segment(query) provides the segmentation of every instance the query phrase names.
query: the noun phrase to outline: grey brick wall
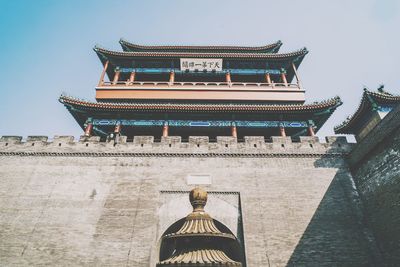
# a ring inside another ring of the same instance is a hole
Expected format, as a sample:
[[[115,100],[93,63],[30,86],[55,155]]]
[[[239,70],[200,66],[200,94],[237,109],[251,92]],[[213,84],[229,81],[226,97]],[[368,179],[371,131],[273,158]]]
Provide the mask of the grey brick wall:
[[[361,196],[367,218],[368,225],[372,228],[380,250],[386,262],[390,266],[399,266],[400,262],[400,106],[385,117],[354,149],[351,153],[349,160],[351,163],[355,181]]]
[[[121,138],[118,143],[100,143],[95,137],[74,142],[72,137],[56,137],[50,142],[44,137],[29,137],[25,143],[19,137],[2,137],[0,141],[0,263],[7,266],[50,265],[55,266],[77,265],[90,266],[152,266],[157,261],[159,239],[167,224],[188,211],[188,200],[171,202],[171,196],[166,197],[163,191],[189,191],[194,186],[187,184],[187,175],[192,174],[206,174],[211,176],[211,184],[204,186],[206,190],[218,192],[235,192],[235,197],[221,197],[219,201],[211,199],[206,211],[233,230],[232,222],[237,219],[240,211],[248,267],[271,266],[377,266],[382,263],[364,224],[359,198],[345,159],[352,146],[342,138],[328,137],[328,143],[320,143],[317,138],[303,137],[297,143],[288,138],[274,137],[271,142],[265,142],[263,138],[249,136],[244,143],[237,143],[235,139],[228,137],[219,137],[217,143],[209,143],[205,137],[191,137],[188,143],[181,143],[179,137],[164,138],[161,143],[154,143],[151,137],[137,137],[132,143],[126,143],[126,138]],[[218,215],[218,207],[225,207]],[[165,215],[165,207],[171,212]]]

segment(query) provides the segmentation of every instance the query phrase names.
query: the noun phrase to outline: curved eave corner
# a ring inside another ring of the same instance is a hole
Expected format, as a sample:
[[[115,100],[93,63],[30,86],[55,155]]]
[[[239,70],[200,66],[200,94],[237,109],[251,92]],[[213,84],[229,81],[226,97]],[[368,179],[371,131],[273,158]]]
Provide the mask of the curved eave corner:
[[[332,115],[336,110],[337,108],[343,104],[343,103],[339,96],[335,96],[335,97],[327,101],[331,101],[332,102],[331,106],[326,107],[322,112],[318,112],[314,114],[318,117],[319,117],[319,120],[316,122],[317,126],[316,132],[318,132],[321,128]]]
[[[376,92],[370,91],[364,88],[364,91],[360,102],[356,110],[353,114],[349,116],[340,124],[334,127],[335,134],[354,134],[353,126],[356,124],[362,114],[369,108],[374,105],[378,105],[382,103],[394,103],[398,102],[400,105],[400,96],[398,96],[387,93]]]

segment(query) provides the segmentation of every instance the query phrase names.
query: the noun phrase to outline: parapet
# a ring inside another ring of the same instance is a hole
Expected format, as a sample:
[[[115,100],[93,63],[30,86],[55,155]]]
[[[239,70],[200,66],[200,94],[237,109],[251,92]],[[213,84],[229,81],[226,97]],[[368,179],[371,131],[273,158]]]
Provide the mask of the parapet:
[[[46,136],[28,136],[25,142],[20,136],[2,136],[0,139],[0,155],[28,154],[41,153],[41,155],[70,155],[83,155],[94,153],[97,155],[115,156],[122,155],[156,155],[200,155],[217,156],[221,155],[232,156],[272,156],[277,155],[302,156],[343,155],[347,155],[351,150],[353,143],[348,143],[346,137],[340,136],[330,136],[326,137],[326,143],[320,142],[318,137],[314,137],[302,136],[297,138],[274,136],[270,138],[266,138],[262,136],[247,136],[242,140],[229,136],[218,136],[215,141],[210,141],[208,136],[191,136],[184,141],[180,136],[174,136],[164,137],[156,141],[153,136],[135,136],[132,140],[128,140],[126,136],[120,136],[101,142],[100,137],[94,136],[89,137],[81,136],[78,141],[75,141],[73,136],[57,136],[51,139]]]

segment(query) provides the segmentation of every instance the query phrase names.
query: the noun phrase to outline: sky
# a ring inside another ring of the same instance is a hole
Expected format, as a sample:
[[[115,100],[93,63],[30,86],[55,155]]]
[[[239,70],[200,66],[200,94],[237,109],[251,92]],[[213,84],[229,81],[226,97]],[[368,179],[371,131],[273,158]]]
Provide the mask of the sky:
[[[206,0],[199,1],[157,0],[136,1],[52,0],[0,0],[0,135],[46,135],[51,138],[55,135],[81,135],[82,131],[64,106],[57,101],[61,93],[91,101],[95,100],[95,88],[103,68],[93,49],[96,44],[112,50],[121,50],[118,42],[121,37],[133,43],[152,45],[240,45],[256,46],[268,44],[279,40],[283,42],[280,52],[290,52],[306,46],[309,51],[298,71],[306,92],[307,102],[319,101],[339,95],[344,103],[318,132],[320,138],[333,134],[333,127],[339,124],[348,116],[354,113],[360,101],[363,87],[374,90],[382,83],[387,91],[400,95],[400,0],[294,0],[264,1]]]

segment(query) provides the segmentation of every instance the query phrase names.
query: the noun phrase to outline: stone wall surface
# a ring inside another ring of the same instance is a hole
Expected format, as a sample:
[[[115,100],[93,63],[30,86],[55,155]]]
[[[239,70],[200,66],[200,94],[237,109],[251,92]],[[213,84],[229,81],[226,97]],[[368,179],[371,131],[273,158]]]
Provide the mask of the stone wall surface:
[[[55,137],[50,143],[46,137],[29,137],[22,143],[20,137],[1,137],[0,143],[0,262],[6,266],[48,265],[53,266],[153,266],[158,259],[158,247],[161,236],[169,223],[184,216],[190,209],[189,202],[181,194],[192,189],[195,185],[188,183],[187,175],[196,174],[209,175],[211,183],[202,186],[210,192],[210,201],[205,209],[239,236],[241,227],[248,267],[271,266],[379,266],[381,262],[373,240],[365,227],[359,197],[345,159],[352,146],[342,138],[328,137],[326,143],[320,143],[317,138],[303,137],[295,143],[290,138],[274,137],[268,143],[261,137],[246,137],[243,144],[230,137],[218,137],[216,143],[209,143],[207,137],[190,137],[188,143],[182,143],[179,137],[164,138],[158,143],[154,143],[152,137],[137,137],[130,143],[123,136],[115,142],[101,142],[96,138],[83,138],[75,143],[72,137]]]
[[[354,179],[362,199],[368,224],[373,230],[378,245],[386,262],[390,266],[399,266],[400,262],[400,106],[391,112],[359,143],[350,154],[349,161],[351,163]]]

